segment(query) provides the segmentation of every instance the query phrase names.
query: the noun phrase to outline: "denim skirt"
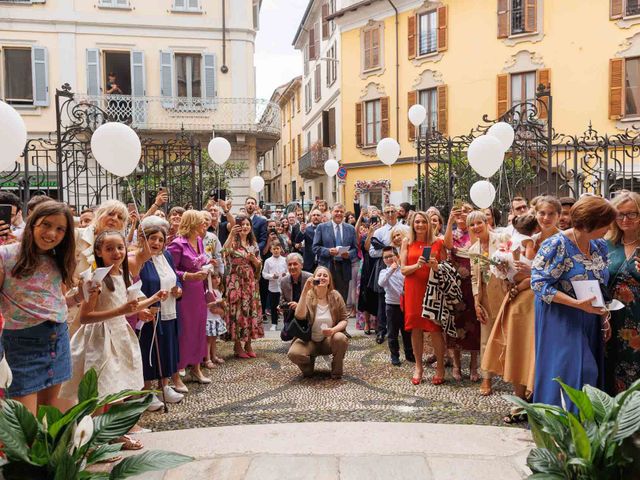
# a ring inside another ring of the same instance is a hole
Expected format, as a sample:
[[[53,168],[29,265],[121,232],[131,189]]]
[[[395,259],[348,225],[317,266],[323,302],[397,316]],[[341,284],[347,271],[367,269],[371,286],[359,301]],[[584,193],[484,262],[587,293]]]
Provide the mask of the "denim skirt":
[[[71,360],[69,330],[66,323],[44,322],[36,326],[18,330],[3,330],[2,335],[2,341],[7,361],[13,375],[13,381],[7,392],[9,397],[20,397],[34,393],[69,380],[71,376]]]

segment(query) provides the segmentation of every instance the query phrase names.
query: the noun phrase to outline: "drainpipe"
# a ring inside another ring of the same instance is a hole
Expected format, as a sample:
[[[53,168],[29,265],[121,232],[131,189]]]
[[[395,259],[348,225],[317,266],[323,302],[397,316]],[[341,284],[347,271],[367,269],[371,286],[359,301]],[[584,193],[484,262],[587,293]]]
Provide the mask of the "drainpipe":
[[[226,64],[226,0],[222,0],[222,59],[222,65],[220,69],[222,73],[226,74],[229,70]]]
[[[395,87],[396,93],[396,137],[397,141],[400,141],[399,128],[400,123],[399,120],[400,113],[399,98],[399,13],[397,8],[394,4],[392,0],[387,0],[390,5],[391,5],[395,12],[395,35],[396,39],[395,43],[396,51],[396,83]]]

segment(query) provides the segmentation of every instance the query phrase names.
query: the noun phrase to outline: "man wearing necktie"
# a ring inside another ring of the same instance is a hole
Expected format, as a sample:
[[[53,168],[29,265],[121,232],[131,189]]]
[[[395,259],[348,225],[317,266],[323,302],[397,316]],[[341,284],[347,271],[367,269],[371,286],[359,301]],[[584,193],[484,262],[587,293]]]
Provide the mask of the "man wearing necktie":
[[[303,270],[308,272],[313,273],[317,265],[316,255],[313,250],[313,243],[317,227],[321,222],[321,212],[317,209],[313,209],[309,215],[311,224],[301,223],[301,227],[296,237],[295,242],[298,243],[304,243],[303,250],[302,248],[304,262],[303,266]]]
[[[312,249],[318,260],[318,265],[326,267],[330,270],[335,288],[342,296],[346,304],[348,293],[348,288],[351,277],[351,263],[357,256],[356,232],[353,226],[344,222],[345,210],[343,204],[335,204],[331,213],[333,220],[320,224],[316,229]]]

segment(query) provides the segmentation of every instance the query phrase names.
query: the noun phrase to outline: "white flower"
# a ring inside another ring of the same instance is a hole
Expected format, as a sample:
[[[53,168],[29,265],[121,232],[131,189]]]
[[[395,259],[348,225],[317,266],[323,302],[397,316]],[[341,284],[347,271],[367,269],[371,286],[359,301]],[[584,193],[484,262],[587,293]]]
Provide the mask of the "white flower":
[[[12,373],[8,364],[4,356],[0,362],[0,389],[7,389],[11,385],[12,381]]]
[[[78,424],[76,428],[74,433],[73,444],[74,448],[79,448],[86,444],[91,438],[93,434],[94,428],[93,420],[90,415],[85,415]]]

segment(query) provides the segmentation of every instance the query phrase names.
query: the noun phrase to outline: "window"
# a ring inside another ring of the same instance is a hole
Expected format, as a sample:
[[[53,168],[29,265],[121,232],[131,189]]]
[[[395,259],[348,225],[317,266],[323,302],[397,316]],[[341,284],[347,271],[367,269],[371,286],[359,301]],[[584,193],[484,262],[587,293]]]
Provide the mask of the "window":
[[[290,107],[291,111],[291,116],[292,118],[295,117],[296,107],[296,95],[294,94],[291,99],[291,103]]]
[[[201,55],[180,54],[176,54],[175,59],[177,86],[177,95],[180,97],[201,97]]]
[[[129,0],[100,0],[98,5],[99,7],[110,8],[127,8],[127,9],[131,7],[130,2]]]
[[[625,84],[624,93],[625,103],[624,114],[627,116],[636,116],[640,115],[640,57],[636,58],[628,58],[625,62]]]
[[[511,34],[517,34],[525,32],[524,14],[524,0],[512,0],[511,21]]]
[[[302,148],[302,143],[301,134],[298,134],[297,137],[297,158],[299,159],[302,155],[301,156]]]
[[[304,48],[303,50],[304,62],[304,75],[307,76],[308,76],[309,72],[309,53],[308,48]]]
[[[322,64],[318,63],[315,68],[314,75],[314,98],[316,102],[320,100],[321,98],[321,65]]]
[[[626,0],[626,5],[625,12],[626,16],[631,16],[640,14],[640,1],[638,0]]]
[[[309,39],[307,49],[308,47],[308,60],[317,60],[319,55],[319,37],[318,30],[315,25],[309,30]]]
[[[527,103],[534,104],[536,100],[536,72],[526,72],[524,73],[512,74],[510,79],[511,83],[511,107],[527,102]],[[528,109],[532,108],[529,104]]]
[[[309,80],[305,86],[305,112],[309,112],[311,110],[312,104],[311,82],[311,80]]]
[[[200,0],[173,0],[173,5],[172,10],[182,12],[196,12],[201,13],[202,9],[200,5]]]
[[[316,140],[321,144],[323,143],[323,139],[322,132],[323,134],[322,127],[322,122],[319,122],[316,127],[317,131],[316,134],[317,132]]]
[[[381,104],[380,100],[365,101],[365,145],[376,145],[381,138]]]
[[[418,30],[418,55],[420,56],[429,54],[437,51],[437,11],[433,10],[419,15]]]
[[[535,33],[537,30],[538,0],[498,0],[498,38],[506,38],[512,35],[516,35],[528,33]]]
[[[438,131],[438,101],[437,88],[432,88],[419,91],[419,103],[427,110],[427,116],[425,122],[420,127],[420,135],[425,135],[427,131],[431,132]]]
[[[308,131],[307,134],[307,140],[306,147],[306,151],[309,151],[311,147],[311,131]]]
[[[4,73],[2,84],[3,88],[2,96],[5,102],[14,105],[48,106],[48,79],[47,52],[45,47],[34,47],[32,48],[3,48],[2,53],[2,69]]]
[[[291,159],[291,163],[294,163],[296,160],[296,140],[295,136],[292,140],[291,147],[291,153],[290,157]]]
[[[326,83],[327,87],[331,86],[335,82],[337,78],[337,53],[336,44],[334,43],[328,51],[327,54],[328,59],[326,65]]]
[[[367,71],[379,68],[380,66],[380,28],[376,27],[363,31],[364,38],[363,42],[364,54],[364,70]]]

